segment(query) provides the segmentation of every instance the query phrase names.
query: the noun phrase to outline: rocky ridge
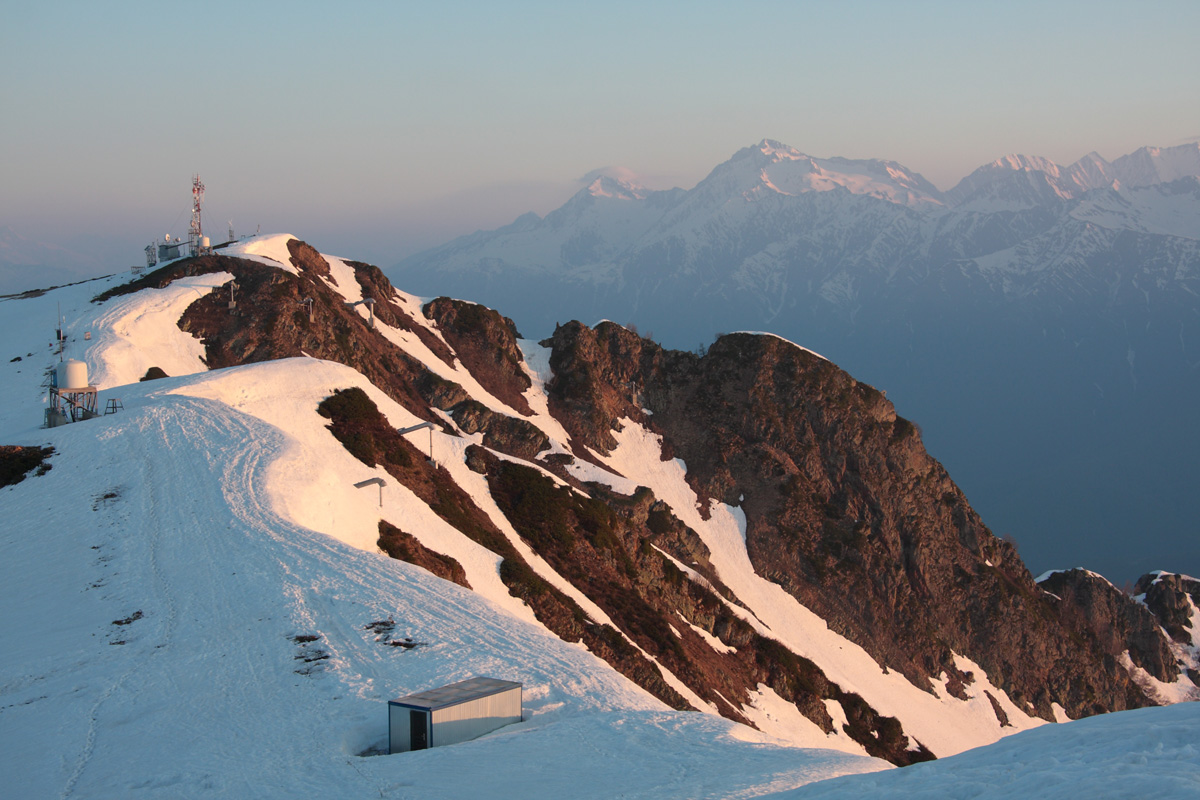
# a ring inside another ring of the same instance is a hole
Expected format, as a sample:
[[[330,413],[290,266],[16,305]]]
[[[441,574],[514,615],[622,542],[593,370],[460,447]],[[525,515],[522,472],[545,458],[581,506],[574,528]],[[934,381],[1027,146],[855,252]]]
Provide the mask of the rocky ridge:
[[[917,426],[899,416],[881,392],[850,377],[829,362],[776,337],[741,334],[722,337],[703,354],[667,350],[615,324],[563,324],[545,343],[553,376],[546,385],[549,411],[569,436],[556,447],[536,424],[525,395],[531,383],[514,324],[492,309],[442,298],[418,307],[369,265],[347,262],[380,324],[408,335],[444,364],[458,364],[508,410],[484,403],[370,327],[339,295],[328,264],[314,249],[294,240],[289,245],[294,273],[219,254],[173,263],[130,287],[161,285],[189,273],[230,271],[239,283],[239,303],[254,313],[230,313],[219,292],[193,302],[179,324],[203,339],[210,368],[305,354],[351,365],[404,407],[449,435],[481,437],[467,452],[468,466],[485,477],[491,497],[524,542],[612,621],[602,624],[537,573],[465,491],[388,426],[368,400],[336,393],[321,407],[333,433],[360,461],[382,465],[448,522],[503,558],[500,579],[557,635],[588,648],[675,708],[704,703],[723,715],[748,722],[743,706],[765,685],[826,732],[839,728],[868,752],[902,764],[934,755],[905,733],[903,721],[880,713],[852,689],[835,683],[819,666],[747,623],[701,536],[648,488],[628,496],[577,477],[570,467],[614,451],[616,430],[636,422],[661,436],[663,458],[680,457],[701,505],[738,504],[746,512],[745,545],[755,569],[826,620],[829,626],[924,691],[963,698],[979,676],[960,668],[957,656],[969,656],[1020,708],[1052,720],[1056,704],[1073,717],[1154,703],[1112,652],[1125,642],[1137,665],[1168,681],[1178,660],[1159,646],[1145,608],[1122,596],[1104,595],[1105,612],[1080,591],[1058,600],[1036,585],[1011,547],[991,535],[941,466],[924,452]],[[454,581],[462,570],[420,543],[420,532],[381,527],[380,548]],[[1155,603],[1174,612],[1174,631],[1186,629],[1178,599]],[[1116,615],[1134,622],[1117,632],[1103,623]],[[1008,723],[997,697],[988,694],[1000,726]],[[321,324],[310,324],[305,298],[320,310]],[[834,722],[830,701],[846,721]]]

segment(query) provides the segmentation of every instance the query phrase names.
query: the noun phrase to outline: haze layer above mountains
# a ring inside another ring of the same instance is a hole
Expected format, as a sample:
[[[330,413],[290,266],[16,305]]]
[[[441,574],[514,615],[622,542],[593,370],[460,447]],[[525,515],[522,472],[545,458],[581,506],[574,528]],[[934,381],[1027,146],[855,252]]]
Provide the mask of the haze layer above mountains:
[[[608,318],[648,331],[668,346],[703,350],[721,331],[768,330],[821,352],[859,378],[886,390],[900,412],[922,424],[931,453],[942,460],[997,533],[1014,537],[1033,569],[1085,565],[1121,581],[1168,560],[1183,570],[1200,571],[1194,521],[1200,513],[1194,463],[1200,432],[1192,407],[1200,378],[1200,144],[1143,149],[1109,162],[1093,153],[1066,167],[1032,156],[1010,156],[985,165],[945,192],[896,162],[811,157],[778,142],[766,140],[737,152],[691,190],[652,191],[624,179],[601,176],[546,218],[527,213],[505,228],[463,237],[405,260],[388,273],[397,283],[421,294],[458,296],[503,309],[526,335],[546,336],[559,322]]]

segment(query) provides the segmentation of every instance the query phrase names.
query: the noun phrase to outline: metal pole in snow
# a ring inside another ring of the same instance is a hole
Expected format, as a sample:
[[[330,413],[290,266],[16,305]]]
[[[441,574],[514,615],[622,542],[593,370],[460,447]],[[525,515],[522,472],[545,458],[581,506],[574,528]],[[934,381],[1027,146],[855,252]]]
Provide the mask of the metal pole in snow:
[[[403,435],[425,428],[429,429],[429,459],[431,463],[433,462],[432,445],[432,433],[434,425],[432,422],[424,422],[419,424],[398,430],[398,434]]]
[[[367,305],[369,312],[369,327],[374,330],[374,317],[373,308],[376,301],[372,298],[367,298],[362,300],[353,302],[346,302],[347,307],[352,308],[363,304]]]
[[[354,488],[364,488],[371,485],[378,485],[379,489],[379,504],[382,508],[382,488],[387,484],[382,478],[374,477],[354,484]]]

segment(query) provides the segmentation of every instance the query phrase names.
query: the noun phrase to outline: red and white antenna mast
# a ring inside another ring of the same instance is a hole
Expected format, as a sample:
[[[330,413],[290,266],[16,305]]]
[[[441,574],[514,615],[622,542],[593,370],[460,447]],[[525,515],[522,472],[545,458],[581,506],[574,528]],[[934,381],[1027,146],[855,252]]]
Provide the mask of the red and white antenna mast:
[[[197,173],[193,178],[193,204],[192,217],[189,232],[189,243],[192,257],[200,254],[203,237],[201,215],[201,211],[205,188]]]

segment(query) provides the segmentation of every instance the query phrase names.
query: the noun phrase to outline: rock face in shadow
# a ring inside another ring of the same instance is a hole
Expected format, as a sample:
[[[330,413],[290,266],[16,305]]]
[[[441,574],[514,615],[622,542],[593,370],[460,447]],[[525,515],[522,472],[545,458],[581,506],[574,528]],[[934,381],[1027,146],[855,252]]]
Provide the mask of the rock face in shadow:
[[[576,440],[594,449],[609,450],[615,443],[611,431],[628,417],[661,434],[668,455],[681,458],[701,504],[718,502],[740,507],[745,512],[747,550],[758,573],[777,583],[886,666],[898,670],[920,688],[944,674],[954,683],[974,680],[956,667],[954,654],[970,657],[1017,703],[1049,720],[1057,702],[1073,717],[1140,706],[1150,702],[1114,657],[1112,641],[1039,589],[1011,546],[992,535],[941,466],[924,451],[916,425],[898,416],[881,392],[858,382],[826,360],[771,335],[734,334],[719,338],[703,356],[663,349],[610,322],[593,329],[572,322],[559,327],[546,344],[552,347],[551,407]],[[1170,659],[1149,638],[1140,649],[1170,675]]]
[[[1142,576],[1135,586],[1134,593],[1144,597],[1143,603],[1154,615],[1173,641],[1183,644],[1191,644],[1200,632],[1194,628],[1200,621],[1195,617],[1196,609],[1200,607],[1200,581],[1183,575],[1158,572]]]
[[[1081,569],[1052,572],[1038,586],[1054,595],[1053,602],[1058,608],[1061,620],[1074,629],[1090,631],[1106,655],[1116,658],[1127,650],[1132,662],[1160,681],[1172,682],[1179,678],[1178,665],[1160,625],[1160,620],[1149,607],[1135,602],[1100,575]],[[1166,599],[1168,592],[1156,591],[1156,597]]]

